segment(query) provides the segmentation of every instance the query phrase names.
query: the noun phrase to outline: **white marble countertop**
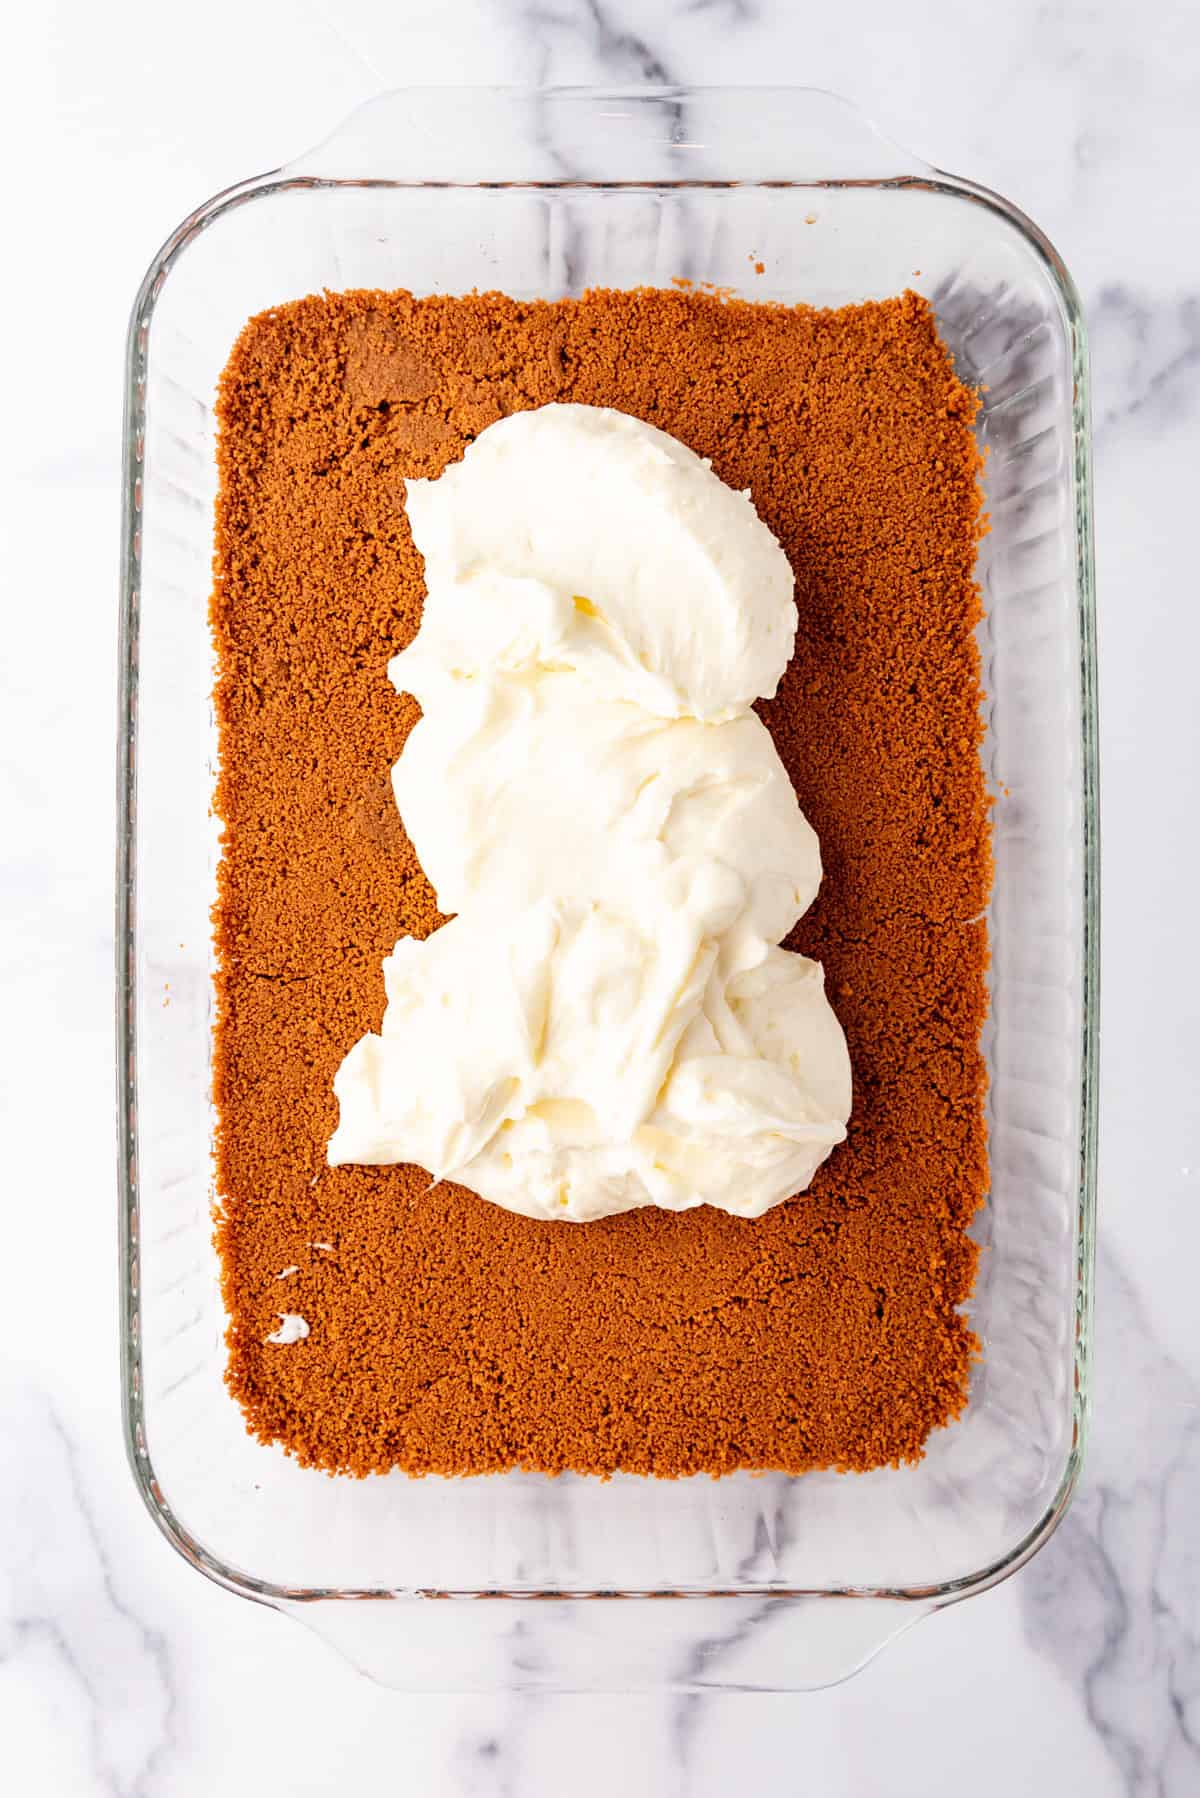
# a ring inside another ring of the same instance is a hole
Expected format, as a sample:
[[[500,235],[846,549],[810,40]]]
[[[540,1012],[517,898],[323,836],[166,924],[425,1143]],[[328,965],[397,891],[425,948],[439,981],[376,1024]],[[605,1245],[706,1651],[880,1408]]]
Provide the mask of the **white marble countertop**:
[[[926,0],[901,10],[877,0],[813,15],[785,0],[345,0],[212,0],[204,10],[69,1],[25,12],[3,124],[16,250],[4,289],[7,651],[0,666],[0,770],[6,793],[3,1103],[10,1147],[0,1388],[0,1731],[7,1788],[24,1798],[390,1791],[419,1794],[725,1794],[737,1788],[843,1795],[1076,1793],[1179,1797],[1200,1791],[1200,1377],[1192,1257],[1200,1252],[1200,991],[1194,950],[1200,762],[1194,667],[1200,645],[1191,545],[1200,395],[1200,286],[1193,207],[1200,140],[1200,22],[1181,0],[1142,13],[1117,0],[982,9]],[[140,272],[172,225],[205,195],[311,144],[363,97],[402,81],[799,81],[845,92],[913,150],[1016,199],[1056,241],[1083,290],[1094,347],[1105,857],[1101,1208],[1095,1431],[1080,1496],[1056,1537],[1022,1574],[910,1631],[848,1685],[808,1697],[411,1698],[372,1686],[286,1618],[227,1596],[188,1568],[152,1531],[124,1466],[118,1419],[110,933],[122,332]]]

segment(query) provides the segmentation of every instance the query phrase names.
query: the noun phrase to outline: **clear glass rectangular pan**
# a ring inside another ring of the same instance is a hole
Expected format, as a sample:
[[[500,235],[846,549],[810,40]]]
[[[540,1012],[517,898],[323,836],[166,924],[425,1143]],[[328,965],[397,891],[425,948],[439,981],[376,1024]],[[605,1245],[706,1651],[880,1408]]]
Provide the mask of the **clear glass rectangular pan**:
[[[131,325],[128,368],[120,786],[118,999],[126,1425],[135,1478],[159,1525],[182,1554],[232,1590],[299,1611],[384,1676],[410,1685],[815,1684],[843,1672],[920,1612],[989,1585],[1033,1554],[1063,1513],[1078,1473],[1087,1405],[1095,1144],[1097,882],[1096,769],[1086,362],[1078,299],[1057,254],[1029,221],[997,196],[916,162],[831,95],[796,90],[399,92],[369,104],[314,153],[212,199],[180,225],[146,274]],[[215,476],[213,398],[218,373],[249,314],[324,287],[406,287],[423,294],[494,287],[524,298],[687,279],[744,289],[752,255],[766,266],[749,297],[832,305],[917,288],[931,298],[963,378],[982,385],[991,533],[982,549],[988,773],[996,795],[989,1066],[992,1182],[973,1320],[986,1348],[965,1417],[933,1438],[920,1466],[872,1473],[656,1481],[639,1478],[329,1479],[250,1439],[223,1385],[223,1322],[211,1243],[210,926],[216,847],[210,803],[215,753],[207,615]],[[619,1596],[672,1595],[692,1604],[629,1607]],[[423,1603],[424,1599],[488,1595],[491,1606]],[[528,1650],[535,1614],[551,1648]],[[345,1605],[361,1597],[410,1599],[407,1605]]]

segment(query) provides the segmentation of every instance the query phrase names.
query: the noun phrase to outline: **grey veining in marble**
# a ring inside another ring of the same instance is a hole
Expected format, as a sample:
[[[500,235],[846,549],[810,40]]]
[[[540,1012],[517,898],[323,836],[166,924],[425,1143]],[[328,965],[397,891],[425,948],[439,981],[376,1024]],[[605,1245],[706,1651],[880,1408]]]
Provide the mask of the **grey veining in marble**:
[[[0,1617],[0,1657],[35,1663],[45,1684],[84,1739],[88,1762],[103,1790],[118,1794],[153,1789],[156,1770],[172,1741],[176,1705],[169,1643],[163,1632],[138,1614],[124,1596],[89,1497],[88,1478],[77,1447],[52,1401],[31,1384],[8,1390],[3,1408],[6,1438],[23,1451],[0,1495],[0,1526],[7,1579],[4,1610]],[[127,1691],[137,1692],[136,1717],[123,1702]]]
[[[1036,1571],[1019,1584],[1028,1641],[1035,1652],[1050,1656],[1082,1695],[1088,1719],[1119,1768],[1127,1791],[1142,1798],[1186,1790],[1200,1779],[1200,1554],[1197,1541],[1197,1510],[1200,1487],[1200,1372],[1183,1367],[1156,1344],[1152,1320],[1111,1253],[1100,1260],[1098,1301],[1104,1308],[1108,1357],[1102,1372],[1100,1404],[1124,1424],[1119,1433],[1100,1418],[1083,1489]]]
[[[1105,390],[1100,391],[1094,423],[1097,442],[1106,445],[1110,432],[1123,421],[1143,414],[1148,424],[1170,426],[1194,420],[1200,388],[1200,289],[1165,301],[1154,301],[1131,286],[1116,284],[1100,287],[1088,312],[1093,355],[1106,376]]]

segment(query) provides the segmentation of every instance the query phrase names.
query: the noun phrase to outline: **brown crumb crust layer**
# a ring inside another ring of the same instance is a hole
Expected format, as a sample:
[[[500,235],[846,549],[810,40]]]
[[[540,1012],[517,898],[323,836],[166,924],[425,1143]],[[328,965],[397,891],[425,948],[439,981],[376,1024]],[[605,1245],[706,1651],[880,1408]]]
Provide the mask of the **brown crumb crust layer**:
[[[228,1381],[254,1433],[329,1471],[478,1473],[508,1468],[673,1475],[746,1469],[866,1468],[919,1457],[929,1433],[962,1410],[976,1343],[962,1312],[977,1266],[967,1227],[987,1188],[982,1062],[990,819],[981,768],[975,553],[982,522],[974,396],[956,378],[927,303],[915,295],[831,311],[748,303],[685,290],[640,290],[552,303],[365,292],[313,297],[254,317],[241,334],[219,387],[219,490],[214,600],[223,846],[217,907],[218,1246],[230,1319]],[[819,959],[850,1042],[856,1095],[849,1135],[804,1194],[751,1222],[706,1208],[680,1216],[647,1210],[579,1227],[519,1218],[413,1169],[327,1168],[323,1150],[337,1118],[330,1080],[346,1050],[382,1016],[381,960],[401,933],[427,934],[441,919],[390,796],[389,770],[419,712],[387,682],[386,663],[418,628],[424,580],[404,515],[404,478],[436,475],[505,412],[561,400],[616,406],[674,433],[752,498],[792,560],[800,618],[795,656],[776,700],[760,708],[823,847],[825,884],[788,944]],[[283,1311],[303,1314],[311,1334],[289,1347],[265,1342]]]

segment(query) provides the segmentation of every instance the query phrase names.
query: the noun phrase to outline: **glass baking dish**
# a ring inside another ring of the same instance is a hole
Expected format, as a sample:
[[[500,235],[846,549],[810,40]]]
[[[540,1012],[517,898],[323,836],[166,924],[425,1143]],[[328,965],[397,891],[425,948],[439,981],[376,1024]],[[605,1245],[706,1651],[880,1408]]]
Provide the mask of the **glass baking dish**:
[[[916,162],[835,97],[808,90],[400,91],[366,105],[315,152],[215,197],[182,222],[146,273],[132,318],[128,355],[118,891],[118,1029],[125,1422],[133,1473],[158,1526],[187,1560],[232,1591],[296,1612],[383,1680],[425,1689],[703,1687],[801,1689],[842,1677],[916,1616],[991,1586],[1032,1556],[1062,1517],[1078,1476],[1087,1411],[1095,1166],[1098,915],[1095,704],[1087,379],[1080,306],[1065,267],[1040,232],[1003,198]],[[990,909],[992,1006],[985,1044],[990,1076],[991,1196],[978,1226],[985,1253],[970,1315],[985,1349],[964,1418],[933,1436],[920,1466],[866,1473],[655,1480],[636,1478],[329,1479],[250,1439],[222,1383],[224,1326],[211,1241],[210,926],[217,842],[210,804],[216,753],[207,616],[215,487],[213,388],[238,330],[250,313],[322,288],[407,287],[421,294],[496,287],[521,298],[669,282],[678,276],[774,300],[835,304],[917,288],[931,298],[962,377],[981,386],[991,531],[981,550],[988,776],[995,795],[995,889]]]

